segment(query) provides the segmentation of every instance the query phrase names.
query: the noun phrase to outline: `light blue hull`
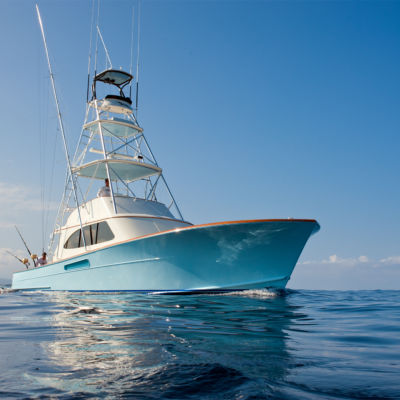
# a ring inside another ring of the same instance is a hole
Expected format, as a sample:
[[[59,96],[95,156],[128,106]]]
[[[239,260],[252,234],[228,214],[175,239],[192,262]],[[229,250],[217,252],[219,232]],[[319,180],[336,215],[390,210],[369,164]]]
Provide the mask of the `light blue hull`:
[[[49,290],[92,291],[125,291],[162,292],[166,291],[179,292],[231,290],[266,288],[284,288],[289,279],[304,246],[310,235],[320,228],[315,220],[261,220],[224,223],[198,226],[152,235],[103,248],[77,257],[34,269],[18,272],[13,275],[12,288],[30,290],[34,289]]]

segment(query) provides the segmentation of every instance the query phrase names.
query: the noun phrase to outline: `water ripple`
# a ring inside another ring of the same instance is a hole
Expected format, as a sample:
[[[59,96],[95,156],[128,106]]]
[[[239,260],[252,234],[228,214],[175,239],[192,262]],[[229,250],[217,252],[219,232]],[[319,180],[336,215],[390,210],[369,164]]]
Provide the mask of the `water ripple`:
[[[400,291],[331,292],[290,290],[278,292],[259,290],[212,295],[168,296],[137,294],[60,293],[17,292],[5,290],[0,294],[0,398],[63,398],[216,399],[346,399],[377,398],[394,399],[400,397]]]

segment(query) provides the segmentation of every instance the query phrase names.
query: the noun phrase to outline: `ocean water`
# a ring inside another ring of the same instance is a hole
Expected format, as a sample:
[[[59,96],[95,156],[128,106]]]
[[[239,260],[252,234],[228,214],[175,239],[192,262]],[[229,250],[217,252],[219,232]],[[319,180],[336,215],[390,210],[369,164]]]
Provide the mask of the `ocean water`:
[[[278,293],[259,290],[219,295],[170,295],[14,292],[3,288],[0,292],[0,398],[70,399],[74,398],[195,399],[400,399],[400,291],[286,291]]]

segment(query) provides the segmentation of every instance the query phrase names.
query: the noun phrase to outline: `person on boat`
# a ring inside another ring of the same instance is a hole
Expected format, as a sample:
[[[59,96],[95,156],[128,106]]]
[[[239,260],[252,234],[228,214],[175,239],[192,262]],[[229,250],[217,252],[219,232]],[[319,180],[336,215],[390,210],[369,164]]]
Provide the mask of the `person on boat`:
[[[40,267],[38,266],[43,266],[47,264],[48,263],[47,258],[47,253],[45,252],[43,252],[41,258],[37,259],[37,266]]]
[[[105,186],[101,187],[98,192],[97,195],[97,197],[107,197],[111,196],[111,192],[109,184],[109,181],[106,177],[105,182]]]

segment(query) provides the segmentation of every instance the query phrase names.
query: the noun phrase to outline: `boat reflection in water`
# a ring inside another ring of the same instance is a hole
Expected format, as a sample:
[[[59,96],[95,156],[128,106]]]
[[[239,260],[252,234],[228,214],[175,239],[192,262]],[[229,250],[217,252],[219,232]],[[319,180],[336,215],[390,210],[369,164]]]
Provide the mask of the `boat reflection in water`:
[[[221,394],[228,396],[265,394],[272,391],[274,385],[284,379],[292,362],[286,345],[287,331],[293,323],[306,317],[294,306],[289,304],[286,297],[262,290],[256,290],[230,295],[196,296],[166,296],[131,294],[114,295],[57,293],[49,293],[49,300],[57,305],[51,322],[56,331],[55,340],[46,345],[50,365],[53,364],[55,373],[47,374],[41,373],[32,378],[40,385],[51,387],[59,393],[73,392],[85,395],[141,396],[152,398],[181,398],[194,394],[201,397]]]

